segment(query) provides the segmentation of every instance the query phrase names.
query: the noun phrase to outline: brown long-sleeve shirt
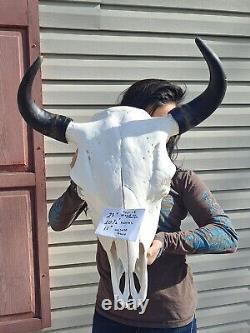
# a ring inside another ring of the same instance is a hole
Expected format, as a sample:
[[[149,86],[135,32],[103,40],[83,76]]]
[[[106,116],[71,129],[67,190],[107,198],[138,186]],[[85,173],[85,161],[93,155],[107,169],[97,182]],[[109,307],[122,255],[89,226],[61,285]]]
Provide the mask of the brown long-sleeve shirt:
[[[158,231],[155,237],[163,242],[163,249],[156,261],[148,267],[148,292],[147,296],[148,302],[143,314],[140,307],[136,310],[123,309],[123,310],[114,309],[115,305],[112,288],[109,262],[105,251],[99,241],[96,255],[97,265],[100,277],[96,303],[96,311],[105,316],[118,322],[133,326],[158,328],[184,326],[191,322],[197,305],[197,296],[190,267],[186,264],[186,253],[221,253],[234,252],[237,247],[237,234],[233,228],[230,220],[216,201],[206,186],[193,171],[177,169],[171,185],[173,195],[169,195],[163,199],[160,215]],[[76,187],[72,186],[52,206],[49,217],[56,230],[61,230],[69,225],[69,220],[78,215],[77,211],[82,209],[83,201],[77,196]],[[197,224],[197,229],[192,231],[181,231],[181,224],[189,212]],[[109,310],[104,310],[104,300],[110,300],[111,305]]]
[[[100,279],[96,303],[96,311],[109,318],[124,324],[141,327],[150,327],[157,328],[185,326],[192,321],[197,303],[197,297],[192,275],[190,268],[186,262],[186,253],[219,253],[234,252],[237,247],[237,236],[228,217],[216,201],[204,183],[193,172],[178,169],[172,181],[172,189],[179,194],[164,198],[160,215],[158,232],[154,238],[164,241],[164,247],[160,257],[154,263],[148,267],[148,292],[147,296],[149,300],[145,312],[140,314],[141,308],[134,310],[123,309],[123,310],[114,309],[113,294],[110,273],[110,268],[106,253],[98,241],[97,262]],[[189,212],[199,227],[193,231],[180,231],[182,220],[186,217]],[[104,310],[102,301],[106,299],[112,300],[112,307],[108,310]]]

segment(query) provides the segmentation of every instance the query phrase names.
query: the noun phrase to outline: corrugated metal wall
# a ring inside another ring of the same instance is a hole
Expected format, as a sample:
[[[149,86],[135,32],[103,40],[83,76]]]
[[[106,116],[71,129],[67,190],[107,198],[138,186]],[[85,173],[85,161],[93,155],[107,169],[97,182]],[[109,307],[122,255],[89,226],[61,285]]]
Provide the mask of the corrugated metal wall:
[[[221,108],[198,128],[184,135],[180,145],[179,162],[188,168],[194,169],[209,186],[225,210],[230,214],[241,238],[239,252],[232,255],[198,255],[190,257],[199,293],[199,307],[197,315],[201,333],[250,333],[250,87],[250,2],[246,0],[188,0],[87,0],[42,1],[40,3],[41,49],[45,58],[42,69],[44,106],[49,110],[67,115],[79,121],[87,121],[93,113],[115,103],[119,93],[136,80],[149,77],[159,77],[187,84],[188,99],[199,93],[206,85],[208,78],[207,68],[194,42],[195,35],[201,35],[223,60],[229,83],[227,94]],[[49,231],[49,243],[53,326],[49,331],[73,333],[88,333],[90,329],[98,279],[95,263],[96,244],[91,221],[82,215],[80,220],[67,231],[59,233]],[[45,143],[47,174],[47,185],[48,207],[65,189],[68,184],[69,164],[74,147],[46,138]],[[189,218],[187,227],[194,226]]]

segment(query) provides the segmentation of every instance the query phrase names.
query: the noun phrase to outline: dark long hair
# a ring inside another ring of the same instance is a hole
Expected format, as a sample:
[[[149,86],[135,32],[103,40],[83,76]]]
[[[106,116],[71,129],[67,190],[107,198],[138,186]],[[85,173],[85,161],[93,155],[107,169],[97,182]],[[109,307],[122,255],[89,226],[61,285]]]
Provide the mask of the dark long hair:
[[[170,102],[174,102],[177,106],[181,103],[185,96],[186,88],[184,89],[179,86],[172,83],[166,80],[158,79],[145,79],[136,82],[123,92],[120,98],[121,98],[119,105],[136,107],[144,110],[149,113],[149,115],[153,116],[155,110],[159,107]],[[171,137],[167,143],[166,146],[170,159],[173,161],[177,158],[178,152],[177,144],[180,137],[181,136],[177,135]]]

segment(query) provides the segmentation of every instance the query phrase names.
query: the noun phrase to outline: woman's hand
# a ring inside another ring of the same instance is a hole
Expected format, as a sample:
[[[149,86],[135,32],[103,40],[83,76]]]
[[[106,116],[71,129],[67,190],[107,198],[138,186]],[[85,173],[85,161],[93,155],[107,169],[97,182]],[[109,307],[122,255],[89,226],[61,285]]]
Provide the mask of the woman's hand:
[[[157,256],[163,245],[162,241],[158,240],[153,240],[152,244],[147,253],[147,264],[150,265],[156,260]]]

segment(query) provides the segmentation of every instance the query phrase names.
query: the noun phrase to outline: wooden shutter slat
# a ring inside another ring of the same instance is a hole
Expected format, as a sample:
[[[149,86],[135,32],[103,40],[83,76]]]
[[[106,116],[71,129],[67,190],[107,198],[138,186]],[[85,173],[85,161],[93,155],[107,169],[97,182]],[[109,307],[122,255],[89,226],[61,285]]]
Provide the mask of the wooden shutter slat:
[[[13,0],[0,0],[0,25],[5,26],[27,26],[27,0],[17,0],[19,1]]]
[[[23,319],[20,323],[20,320],[16,321],[12,321],[11,323],[0,323],[0,332],[2,331],[5,333],[11,333],[15,332],[16,333],[20,333],[27,332],[33,330],[39,330],[42,328],[41,325],[41,320],[36,318],[31,318],[33,319]]]
[[[0,296],[1,294],[0,311],[1,317],[27,313],[34,313],[35,309],[34,276],[32,236],[31,198],[30,191],[20,191],[10,190],[0,192],[0,213],[2,221],[0,231],[0,261],[2,266],[1,273]]]
[[[2,30],[0,33],[0,50],[1,58],[0,69],[2,85],[0,91],[0,102],[1,116],[3,120],[0,124],[0,140],[1,144],[0,157],[0,170],[18,170],[22,171],[28,169],[29,164],[27,146],[27,127],[25,123],[22,119],[18,111],[16,100],[16,93],[24,70],[23,67],[23,35],[21,31],[6,31]]]
[[[22,187],[26,186],[27,187],[34,186],[35,184],[36,179],[35,178],[35,174],[30,172],[31,173],[5,173],[1,174],[0,172],[0,181],[1,187],[2,187],[6,188],[15,186],[16,187]]]

